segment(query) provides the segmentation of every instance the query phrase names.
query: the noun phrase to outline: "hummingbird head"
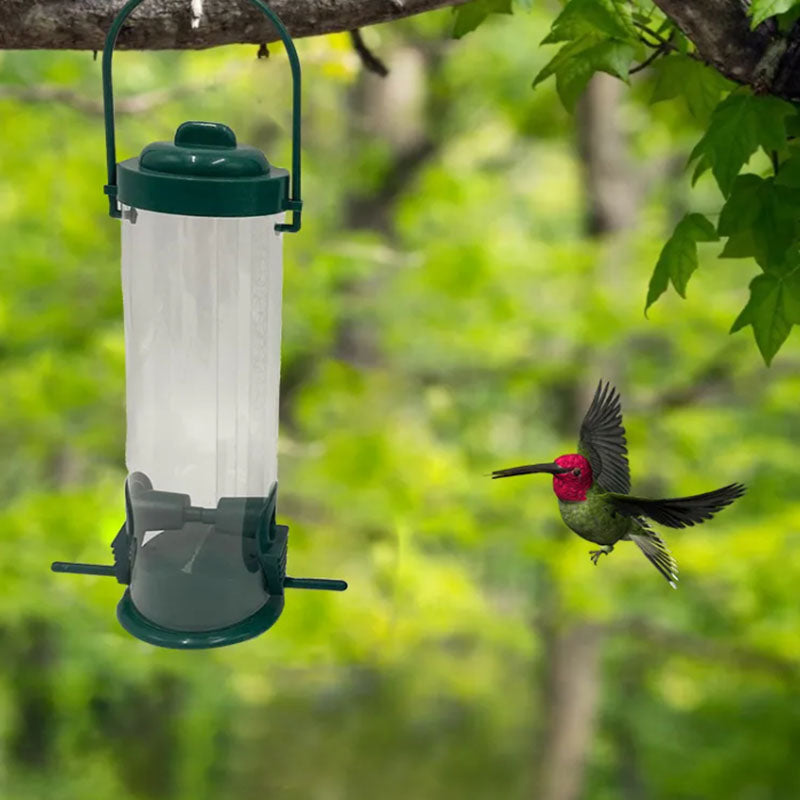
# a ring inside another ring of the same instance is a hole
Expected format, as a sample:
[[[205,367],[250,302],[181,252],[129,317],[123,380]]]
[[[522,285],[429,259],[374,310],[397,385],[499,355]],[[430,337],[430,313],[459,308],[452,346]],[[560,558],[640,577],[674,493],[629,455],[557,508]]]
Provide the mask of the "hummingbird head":
[[[567,454],[556,458],[554,463],[567,470],[553,475],[553,489],[559,499],[565,501],[586,501],[586,492],[591,487],[593,480],[592,470],[588,459],[579,454]]]
[[[553,462],[520,466],[512,468],[497,470],[492,473],[492,478],[500,478],[526,474],[545,473],[552,474],[554,491],[560,500],[576,502],[586,500],[586,492],[592,486],[593,478],[590,463],[585,457],[579,454],[567,454],[559,457]]]

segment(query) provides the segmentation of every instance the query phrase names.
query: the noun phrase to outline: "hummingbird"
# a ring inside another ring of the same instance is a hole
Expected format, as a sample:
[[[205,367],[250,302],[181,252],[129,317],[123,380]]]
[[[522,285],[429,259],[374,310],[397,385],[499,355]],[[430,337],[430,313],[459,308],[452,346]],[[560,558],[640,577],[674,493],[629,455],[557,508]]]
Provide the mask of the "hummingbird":
[[[539,473],[551,474],[561,516],[566,525],[582,538],[601,546],[589,552],[591,560],[596,566],[601,555],[610,554],[619,541],[633,541],[673,588],[677,588],[678,574],[677,563],[660,537],[650,527],[650,521],[672,528],[683,528],[704,522],[745,493],[747,487],[737,482],[712,491],[680,498],[650,499],[631,495],[627,445],[619,395],[615,387],[601,379],[580,428],[578,452],[560,456],[552,462],[526,465],[492,471],[492,479]]]

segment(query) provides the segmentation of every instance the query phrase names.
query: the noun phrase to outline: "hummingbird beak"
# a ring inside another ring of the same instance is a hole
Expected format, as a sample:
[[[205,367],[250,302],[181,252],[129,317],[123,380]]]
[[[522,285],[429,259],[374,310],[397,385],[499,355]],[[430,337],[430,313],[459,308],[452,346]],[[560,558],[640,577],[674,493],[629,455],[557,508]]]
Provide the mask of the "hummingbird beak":
[[[570,471],[569,468],[562,467],[553,462],[546,463],[527,465],[497,470],[493,471],[491,477],[494,479],[536,473],[548,473],[553,475],[562,474]]]

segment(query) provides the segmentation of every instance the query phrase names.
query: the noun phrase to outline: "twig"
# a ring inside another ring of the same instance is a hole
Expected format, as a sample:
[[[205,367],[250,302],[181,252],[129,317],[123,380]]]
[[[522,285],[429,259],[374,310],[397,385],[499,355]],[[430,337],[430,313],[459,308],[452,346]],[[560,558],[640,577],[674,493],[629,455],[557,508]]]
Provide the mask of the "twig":
[[[87,96],[63,86],[42,84],[26,86],[0,83],[0,99],[10,98],[33,103],[60,103],[82,113],[95,116],[104,115],[103,102]],[[121,114],[133,114],[145,112],[179,98],[211,88],[208,83],[153,90],[115,100],[115,112]],[[210,86],[219,86],[243,68],[238,66],[221,72]]]
[[[364,41],[360,29],[355,29],[350,31],[351,42],[363,65],[367,70],[376,74],[382,77],[386,77],[389,71],[385,64],[370,50]]]
[[[677,49],[671,42],[656,31],[653,30],[646,25],[637,21],[633,21],[633,25],[654,39],[662,46],[666,46],[672,49]],[[647,45],[655,47],[658,46],[644,40]]]
[[[650,42],[642,36],[639,37],[642,42],[648,46],[659,49],[664,48],[667,50],[681,54],[706,64],[708,63],[695,51],[684,52],[671,41],[642,23],[633,20],[633,25],[641,31],[656,40],[656,42]]]
[[[103,113],[102,103],[73,91],[62,87],[43,85],[32,86],[12,85],[0,85],[0,99],[10,98],[26,102],[39,103],[54,102],[63,104],[83,113],[93,115],[99,115]],[[124,113],[124,109],[120,108],[122,101],[118,101],[117,106],[118,113]]]
[[[725,664],[745,670],[759,670],[774,674],[796,683],[800,677],[800,662],[738,644],[713,638],[708,638],[661,626],[648,620],[639,618],[632,618],[613,623],[609,626],[611,631],[631,636],[643,644],[659,645],[669,651],[673,652],[677,651],[719,664]]]
[[[655,61],[659,57],[669,52],[669,49],[666,45],[662,44],[643,62],[629,70],[629,74],[634,74],[643,70]]]
[[[57,86],[47,85],[30,86],[8,85],[0,85],[0,99],[11,98],[25,102],[38,103],[56,102],[88,115],[99,116],[104,113],[103,103],[71,90]],[[119,114],[134,114],[148,111],[199,88],[195,86],[193,90],[185,88],[178,90],[160,89],[120,99],[115,102],[115,112]]]

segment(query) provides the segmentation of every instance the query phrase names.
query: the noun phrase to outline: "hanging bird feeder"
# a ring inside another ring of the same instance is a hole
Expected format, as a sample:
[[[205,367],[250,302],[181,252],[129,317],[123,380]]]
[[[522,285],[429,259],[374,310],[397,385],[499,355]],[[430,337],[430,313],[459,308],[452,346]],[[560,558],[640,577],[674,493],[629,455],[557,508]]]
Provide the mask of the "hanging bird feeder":
[[[271,20],[286,47],[293,78],[292,174],[271,165],[259,149],[239,144],[231,128],[216,122],[184,122],[172,141],[148,144],[137,157],[116,163],[111,57],[123,22],[143,0],[129,0],[113,21],[103,52],[103,79],[110,216],[122,220],[122,265],[127,391],[125,521],[112,543],[114,565],[54,562],[53,571],[112,576],[127,587],[116,611],[120,622],[132,635],[155,645],[177,648],[215,647],[242,641],[266,631],[283,612],[285,588],[345,590],[345,581],[286,577],[287,528],[276,523],[282,268],[282,233],[300,230],[300,64],[291,38],[274,12],[259,0],[249,0]]]

